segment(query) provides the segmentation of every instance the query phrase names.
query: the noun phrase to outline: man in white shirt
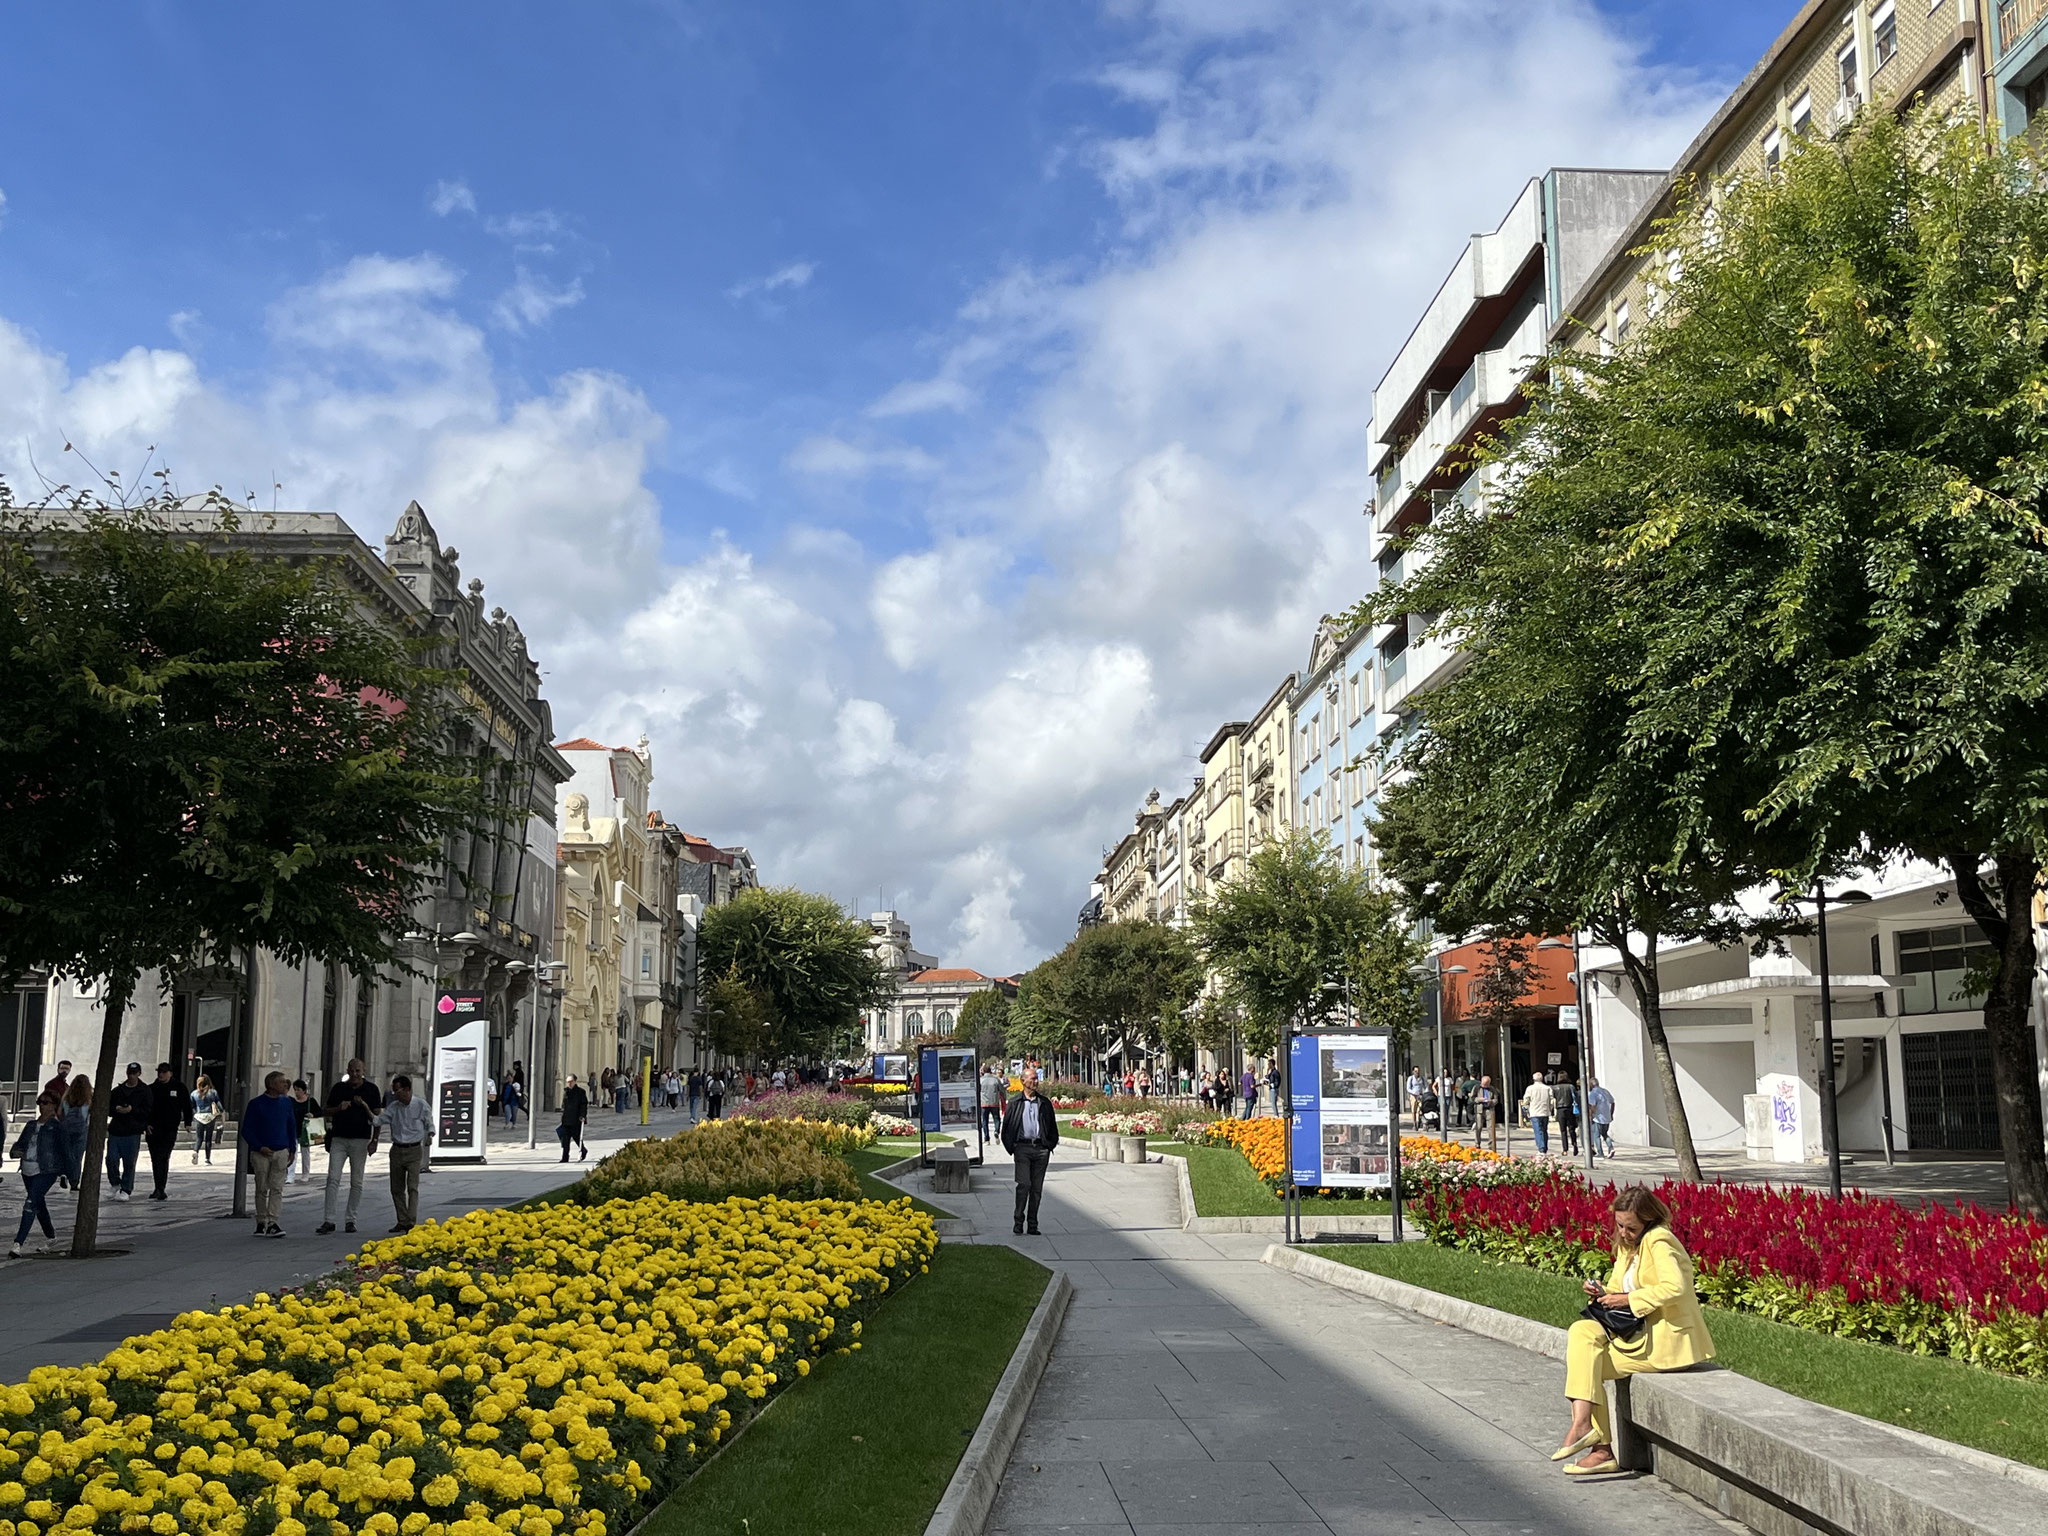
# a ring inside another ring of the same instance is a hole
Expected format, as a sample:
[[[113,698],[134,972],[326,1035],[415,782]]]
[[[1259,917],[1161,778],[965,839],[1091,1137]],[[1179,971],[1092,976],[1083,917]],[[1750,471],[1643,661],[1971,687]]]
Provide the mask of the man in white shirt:
[[[1001,1142],[1012,1158],[1017,1172],[1013,1232],[1019,1234],[1027,1233],[1039,1236],[1038,1220],[1044,1182],[1051,1153],[1058,1143],[1060,1132],[1052,1103],[1038,1094],[1040,1074],[1036,1068],[1026,1067],[1021,1075],[1022,1092],[1008,1103],[1002,1122]]]
[[[1548,1153],[1548,1126],[1553,1107],[1552,1091],[1544,1076],[1540,1074],[1528,1086],[1523,1096],[1522,1103],[1532,1130],[1538,1155]]]
[[[402,1074],[392,1079],[392,1094],[377,1118],[377,1125],[390,1135],[390,1182],[396,1217],[392,1232],[401,1234],[416,1225],[420,1175],[432,1137],[430,1113],[426,1100],[414,1097],[410,1078]]]

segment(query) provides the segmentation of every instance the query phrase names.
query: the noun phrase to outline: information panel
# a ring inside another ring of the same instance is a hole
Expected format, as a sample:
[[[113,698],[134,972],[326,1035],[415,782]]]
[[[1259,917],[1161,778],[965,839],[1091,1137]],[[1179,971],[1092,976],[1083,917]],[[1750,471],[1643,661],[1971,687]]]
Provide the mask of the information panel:
[[[872,1077],[879,1082],[909,1083],[910,1075],[910,1055],[903,1053],[878,1053],[872,1057]]]
[[[934,1047],[924,1047],[919,1053],[919,1094],[922,1131],[937,1132],[941,1127],[941,1096],[939,1050]]]
[[[940,1123],[945,1126],[973,1127],[978,1120],[977,1105],[978,1051],[973,1047],[936,1047]]]
[[[435,1120],[435,1141],[431,1156],[434,1163],[485,1161],[489,1021],[482,994],[444,990],[437,994],[433,1033],[431,1104]]]
[[[1290,1042],[1290,1072],[1293,1113],[1289,1140],[1292,1181],[1299,1187],[1391,1188],[1390,1138],[1394,1129],[1388,1086],[1389,1041],[1386,1033],[1348,1032],[1295,1035]]]

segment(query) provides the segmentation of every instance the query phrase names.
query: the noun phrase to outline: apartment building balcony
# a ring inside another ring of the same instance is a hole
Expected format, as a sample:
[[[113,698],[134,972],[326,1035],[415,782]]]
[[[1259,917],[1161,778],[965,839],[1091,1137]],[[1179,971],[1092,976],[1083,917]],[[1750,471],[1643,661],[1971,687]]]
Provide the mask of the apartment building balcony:
[[[1262,811],[1270,810],[1273,803],[1275,791],[1269,763],[1267,774],[1256,780],[1250,793],[1250,799],[1253,806]]]
[[[1274,766],[1271,752],[1261,752],[1252,763],[1249,776],[1254,783],[1264,778],[1270,778]]]
[[[1520,387],[1547,345],[1546,311],[1538,304],[1499,349],[1477,354],[1457,382],[1437,399],[1416,438],[1393,462],[1392,473],[1382,473],[1381,486],[1392,485],[1392,494],[1376,496],[1374,530],[1383,536],[1394,532],[1409,516],[1421,495],[1464,476],[1462,467],[1474,441],[1518,404]]]
[[[1408,697],[1439,685],[1450,677],[1464,662],[1464,649],[1441,636],[1431,635],[1416,641],[1383,665],[1380,692],[1380,709],[1383,714],[1395,711]]]
[[[2000,59],[2009,52],[2048,15],[2048,0],[1999,0],[1996,10],[1996,29]]]

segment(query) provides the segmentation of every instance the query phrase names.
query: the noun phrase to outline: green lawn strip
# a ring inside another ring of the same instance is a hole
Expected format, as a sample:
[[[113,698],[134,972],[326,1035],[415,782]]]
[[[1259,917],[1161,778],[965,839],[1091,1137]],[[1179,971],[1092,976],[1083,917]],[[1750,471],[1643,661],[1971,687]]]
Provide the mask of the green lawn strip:
[[[1043,1268],[1006,1247],[941,1244],[928,1272],[889,1299],[865,1323],[859,1352],[825,1357],[737,1441],[651,1515],[644,1536],[914,1536],[925,1529],[1051,1275]]]
[[[2041,1467],[2048,1467],[2048,1383],[2008,1376],[1945,1358],[1917,1356],[1888,1346],[1812,1332],[1743,1313],[1708,1306],[1708,1319],[1719,1362],[1752,1378],[1804,1398]],[[1312,1250],[1338,1262],[1563,1328],[1576,1319],[1585,1301],[1574,1280],[1521,1266],[1496,1264],[1464,1251],[1417,1243],[1395,1247],[1334,1246]]]
[[[903,1197],[908,1193],[898,1186],[875,1176],[874,1170],[895,1164],[908,1154],[900,1150],[880,1147],[853,1150],[844,1157],[853,1168],[867,1198],[892,1201]],[[936,1218],[952,1219],[955,1214],[911,1196],[913,1208]]]
[[[1231,1147],[1157,1143],[1152,1148],[1186,1158],[1198,1216],[1281,1216],[1283,1202],[1258,1178],[1241,1152]],[[1304,1213],[1366,1216],[1389,1214],[1391,1202],[1381,1199],[1347,1199],[1308,1195],[1299,1202]]]

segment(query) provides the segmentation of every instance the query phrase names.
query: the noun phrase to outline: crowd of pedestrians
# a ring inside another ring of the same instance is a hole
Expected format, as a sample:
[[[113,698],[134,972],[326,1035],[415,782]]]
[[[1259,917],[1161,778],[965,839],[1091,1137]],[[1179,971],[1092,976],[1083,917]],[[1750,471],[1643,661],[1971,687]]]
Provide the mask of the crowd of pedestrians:
[[[1594,1155],[1615,1156],[1612,1125],[1615,1105],[1612,1093],[1589,1076],[1582,1090],[1566,1070],[1548,1070],[1535,1074],[1513,1106],[1530,1131],[1538,1155],[1548,1155],[1554,1148],[1563,1155],[1579,1155],[1590,1141]],[[1445,1135],[1469,1129],[1474,1145],[1497,1145],[1507,1105],[1490,1074],[1465,1071],[1426,1080],[1413,1068],[1403,1085],[1411,1129]]]

